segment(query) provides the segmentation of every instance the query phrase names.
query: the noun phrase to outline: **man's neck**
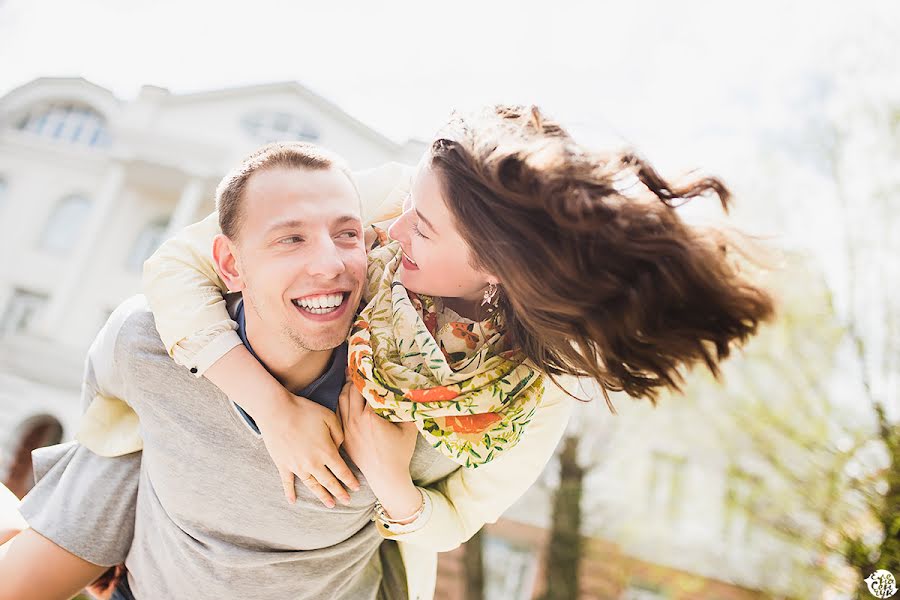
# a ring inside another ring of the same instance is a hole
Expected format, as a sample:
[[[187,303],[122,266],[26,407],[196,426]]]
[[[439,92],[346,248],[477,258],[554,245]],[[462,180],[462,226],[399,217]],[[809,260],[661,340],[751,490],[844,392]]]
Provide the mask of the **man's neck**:
[[[328,367],[335,349],[320,351],[304,350],[282,340],[281,336],[265,332],[254,326],[253,319],[249,318],[246,324],[246,335],[250,345],[260,361],[275,378],[289,391],[296,393],[307,387],[322,375]]]

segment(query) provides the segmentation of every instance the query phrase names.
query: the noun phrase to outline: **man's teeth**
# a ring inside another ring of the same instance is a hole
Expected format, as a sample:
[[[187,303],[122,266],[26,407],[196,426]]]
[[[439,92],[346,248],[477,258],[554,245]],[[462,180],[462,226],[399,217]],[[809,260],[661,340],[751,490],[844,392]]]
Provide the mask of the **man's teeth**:
[[[344,298],[342,294],[338,293],[336,294],[330,294],[326,295],[312,296],[294,300],[293,303],[297,306],[315,314],[324,314],[335,311],[342,303]]]

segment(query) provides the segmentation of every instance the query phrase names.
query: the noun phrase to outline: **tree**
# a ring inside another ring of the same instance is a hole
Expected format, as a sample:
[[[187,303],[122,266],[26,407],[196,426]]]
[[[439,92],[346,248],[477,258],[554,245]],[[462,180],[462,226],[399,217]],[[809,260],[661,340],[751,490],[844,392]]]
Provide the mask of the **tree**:
[[[465,600],[484,600],[485,594],[485,575],[483,553],[483,535],[484,529],[482,528],[471,538],[463,544],[463,566],[465,578],[465,587],[464,596]]]

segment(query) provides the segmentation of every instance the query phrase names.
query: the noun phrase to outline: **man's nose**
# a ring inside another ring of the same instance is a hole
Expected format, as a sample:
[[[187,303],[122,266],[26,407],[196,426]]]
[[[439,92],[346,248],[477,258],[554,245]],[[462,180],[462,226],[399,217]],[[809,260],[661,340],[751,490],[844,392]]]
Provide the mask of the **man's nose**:
[[[307,269],[310,275],[329,279],[334,278],[342,274],[346,269],[341,251],[330,237],[323,240],[317,246],[307,265]]]

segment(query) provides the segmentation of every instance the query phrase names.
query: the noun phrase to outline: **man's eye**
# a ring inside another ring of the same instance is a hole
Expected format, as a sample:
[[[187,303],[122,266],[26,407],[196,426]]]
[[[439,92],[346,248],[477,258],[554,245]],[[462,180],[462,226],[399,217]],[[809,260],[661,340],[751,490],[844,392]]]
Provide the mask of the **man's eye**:
[[[359,237],[359,233],[356,231],[349,231],[339,234],[343,236],[350,238],[355,238]]]
[[[288,236],[290,237],[283,238],[277,243],[282,244],[286,245],[295,243],[299,243],[303,241],[303,238],[299,236]]]

